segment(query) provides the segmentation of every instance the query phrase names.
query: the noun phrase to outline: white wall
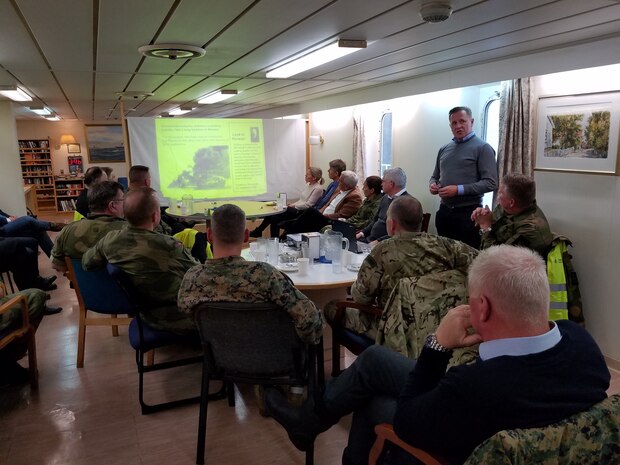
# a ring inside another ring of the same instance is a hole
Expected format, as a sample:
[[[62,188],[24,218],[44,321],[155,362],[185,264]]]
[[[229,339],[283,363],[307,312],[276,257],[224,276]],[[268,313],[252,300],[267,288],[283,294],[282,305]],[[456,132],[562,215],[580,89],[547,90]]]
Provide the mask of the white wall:
[[[87,149],[86,140],[85,127],[83,123],[76,121],[65,121],[51,122],[42,120],[18,120],[16,124],[17,126],[17,139],[40,139],[49,138],[50,142],[54,174],[59,176],[62,169],[68,175],[68,155],[81,155],[83,159],[84,172],[90,166]],[[58,146],[62,134],[68,134],[73,135],[81,147],[81,153],[68,153],[66,145]],[[111,167],[117,178],[121,176],[127,176],[128,170],[126,163],[109,163],[105,165]]]
[[[536,171],[537,195],[540,207],[544,210],[553,230],[566,235],[573,241],[574,247],[572,251],[582,294],[587,327],[602,349],[604,354],[616,361],[620,361],[620,311],[616,308],[620,302],[620,240],[620,178],[616,176],[591,175],[579,173],[565,173]],[[538,96],[561,95],[607,91],[620,91],[620,65],[542,76],[535,79],[535,88]]]
[[[20,216],[26,214],[26,209],[23,191],[23,183],[15,123],[15,119],[10,101],[0,101],[0,164],[1,168],[0,185],[0,209],[8,213]]]

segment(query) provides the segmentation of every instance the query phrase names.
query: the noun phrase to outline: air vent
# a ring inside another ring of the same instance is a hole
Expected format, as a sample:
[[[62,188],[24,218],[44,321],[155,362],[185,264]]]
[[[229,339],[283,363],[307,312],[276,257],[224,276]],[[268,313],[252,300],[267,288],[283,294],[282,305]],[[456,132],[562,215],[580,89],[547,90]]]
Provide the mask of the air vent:
[[[182,59],[191,59],[204,56],[206,52],[204,48],[185,44],[154,44],[150,45],[145,45],[138,48],[138,51],[145,56],[149,57],[169,59],[171,60]]]

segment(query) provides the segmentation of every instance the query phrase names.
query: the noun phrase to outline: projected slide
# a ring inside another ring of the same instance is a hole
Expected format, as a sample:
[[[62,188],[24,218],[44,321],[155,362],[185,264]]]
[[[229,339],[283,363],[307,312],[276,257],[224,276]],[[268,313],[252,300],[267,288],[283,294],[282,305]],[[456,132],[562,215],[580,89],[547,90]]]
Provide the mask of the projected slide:
[[[207,198],[228,198],[257,196],[265,193],[267,189],[266,178],[263,121],[259,119],[170,119],[164,118],[155,120],[157,155],[161,193],[166,197],[179,199],[185,194],[192,194],[194,199]]]

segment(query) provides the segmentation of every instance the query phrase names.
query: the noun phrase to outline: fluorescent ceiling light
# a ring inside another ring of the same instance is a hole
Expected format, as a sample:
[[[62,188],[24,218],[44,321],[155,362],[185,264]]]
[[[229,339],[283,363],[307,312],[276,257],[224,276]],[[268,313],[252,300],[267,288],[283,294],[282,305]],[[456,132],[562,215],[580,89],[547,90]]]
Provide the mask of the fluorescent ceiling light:
[[[169,111],[169,115],[176,116],[182,115],[190,112],[195,108],[191,107],[181,106]]]
[[[52,111],[48,108],[44,106],[30,106],[29,109],[33,112],[39,115],[44,116],[51,115]]]
[[[33,99],[25,91],[20,88],[16,86],[0,86],[0,94],[5,96],[15,101],[30,101]]]
[[[51,121],[60,121],[61,119],[58,115],[54,114],[53,115],[47,116],[45,118],[46,120]]]
[[[367,44],[365,40],[346,40],[342,39],[338,41],[328,45],[280,66],[266,73],[266,78],[287,78],[337,59],[359,50],[366,48]]]
[[[219,102],[225,100],[238,94],[238,90],[222,90],[207,95],[198,100],[198,104],[211,104]]]

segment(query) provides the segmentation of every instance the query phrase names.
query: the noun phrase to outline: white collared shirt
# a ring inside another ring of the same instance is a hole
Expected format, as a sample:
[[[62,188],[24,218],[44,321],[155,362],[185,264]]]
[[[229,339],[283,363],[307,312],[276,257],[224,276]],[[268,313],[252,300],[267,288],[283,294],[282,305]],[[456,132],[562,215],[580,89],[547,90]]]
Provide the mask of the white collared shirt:
[[[328,205],[323,212],[324,215],[333,214],[335,213],[336,208],[345,196],[349,193],[351,189],[350,189],[346,191],[341,191],[340,193],[336,195]]]
[[[549,349],[553,347],[560,342],[562,336],[557,325],[553,322],[549,322],[553,327],[547,332],[538,336],[497,339],[481,343],[479,347],[480,358],[484,361],[493,358],[501,356],[521,356],[539,353]]]

